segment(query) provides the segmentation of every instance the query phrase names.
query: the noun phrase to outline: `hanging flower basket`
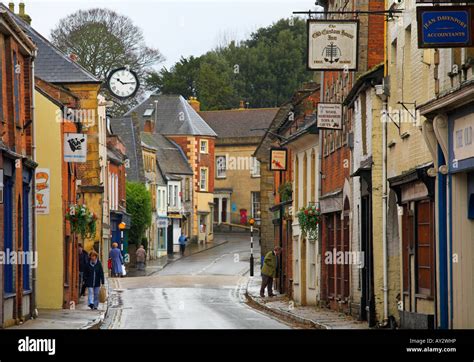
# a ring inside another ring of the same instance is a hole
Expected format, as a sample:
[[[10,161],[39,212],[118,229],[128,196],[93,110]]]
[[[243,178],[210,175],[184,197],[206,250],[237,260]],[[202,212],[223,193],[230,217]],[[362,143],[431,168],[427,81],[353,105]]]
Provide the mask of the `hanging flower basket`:
[[[81,235],[82,239],[91,238],[95,237],[96,231],[96,226],[97,216],[92,212],[84,205],[78,205],[77,204],[69,206],[66,212],[65,219],[70,222],[71,230],[74,233]]]
[[[321,221],[321,214],[320,209],[313,205],[310,205],[305,208],[301,208],[297,215],[300,227],[303,235],[307,236],[309,240],[317,240],[319,228],[319,225]]]

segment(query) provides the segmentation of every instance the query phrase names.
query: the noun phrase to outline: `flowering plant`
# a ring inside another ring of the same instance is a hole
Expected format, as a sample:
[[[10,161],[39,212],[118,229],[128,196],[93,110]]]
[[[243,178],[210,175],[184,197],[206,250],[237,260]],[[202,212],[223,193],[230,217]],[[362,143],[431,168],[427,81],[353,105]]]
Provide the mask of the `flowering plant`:
[[[87,206],[74,204],[67,208],[65,219],[70,222],[72,232],[80,234],[83,239],[87,238],[93,238],[96,233],[96,226],[97,216],[86,207]]]
[[[297,215],[300,227],[302,231],[302,234],[306,235],[313,240],[317,238],[318,228],[321,221],[321,214],[320,209],[313,205],[310,205],[305,208],[301,208]]]

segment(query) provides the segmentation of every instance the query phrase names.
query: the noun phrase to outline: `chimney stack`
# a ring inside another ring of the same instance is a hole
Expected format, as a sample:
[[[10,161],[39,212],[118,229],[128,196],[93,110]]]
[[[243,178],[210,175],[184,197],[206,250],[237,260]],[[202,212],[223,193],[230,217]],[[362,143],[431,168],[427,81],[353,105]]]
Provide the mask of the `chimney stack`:
[[[19,5],[19,11],[18,15],[19,17],[30,25],[31,25],[31,20],[32,20],[30,16],[29,15],[25,13],[25,4],[24,2],[20,2]],[[12,4],[11,2],[10,4]],[[14,8],[14,5],[13,6]]]
[[[198,101],[196,97],[190,97],[188,101],[188,102],[191,106],[196,112],[200,112],[200,102]]]
[[[155,128],[155,124],[154,120],[150,119],[146,119],[148,120],[145,120],[144,128],[144,132],[150,133],[154,133]]]
[[[12,2],[11,2],[7,5],[9,6],[9,10],[14,13],[15,9],[15,4]]]

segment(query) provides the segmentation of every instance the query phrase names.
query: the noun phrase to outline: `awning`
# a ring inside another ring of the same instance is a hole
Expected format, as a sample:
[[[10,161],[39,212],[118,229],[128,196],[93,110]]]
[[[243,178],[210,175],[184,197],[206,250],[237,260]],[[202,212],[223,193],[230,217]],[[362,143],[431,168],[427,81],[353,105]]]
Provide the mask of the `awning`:
[[[180,214],[168,214],[168,218],[173,219],[182,219],[182,215]]]

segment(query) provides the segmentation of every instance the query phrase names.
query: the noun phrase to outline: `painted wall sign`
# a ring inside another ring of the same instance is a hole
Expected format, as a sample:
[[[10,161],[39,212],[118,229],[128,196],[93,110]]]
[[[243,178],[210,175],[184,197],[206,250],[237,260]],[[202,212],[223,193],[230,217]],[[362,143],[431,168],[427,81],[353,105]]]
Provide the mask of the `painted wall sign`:
[[[87,156],[87,135],[85,134],[69,133],[64,135],[64,162],[71,162],[82,163],[86,162]]]
[[[270,151],[270,171],[287,171],[288,150],[284,148],[272,148]]]
[[[417,7],[418,35],[419,48],[443,48],[470,47],[474,45],[473,39],[474,31],[474,24],[472,15],[474,7],[470,6],[438,6],[434,7],[430,6],[423,7]]]
[[[459,112],[449,117],[448,129],[449,139],[449,171],[453,173],[469,170],[474,170],[474,108],[470,108],[470,112],[465,110]]]
[[[35,195],[35,209],[37,215],[49,215],[50,211],[50,169],[42,168],[37,168],[35,171],[35,186],[36,190]]]
[[[336,103],[318,103],[317,123],[317,127],[321,129],[329,129],[342,130],[343,113],[343,109],[342,104]]]
[[[358,50],[359,28],[359,22],[351,20],[308,20],[308,70],[332,71],[338,70],[355,71],[358,67]]]

